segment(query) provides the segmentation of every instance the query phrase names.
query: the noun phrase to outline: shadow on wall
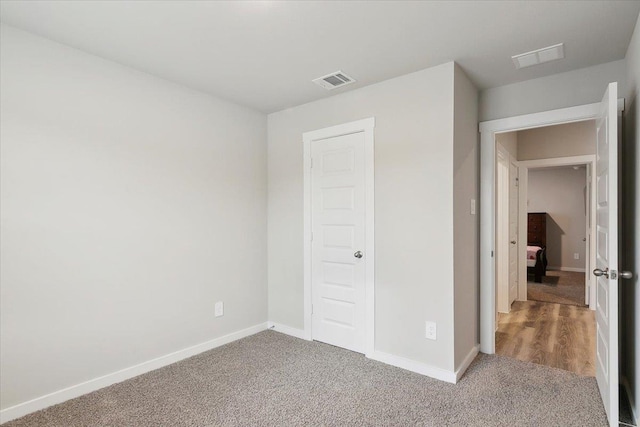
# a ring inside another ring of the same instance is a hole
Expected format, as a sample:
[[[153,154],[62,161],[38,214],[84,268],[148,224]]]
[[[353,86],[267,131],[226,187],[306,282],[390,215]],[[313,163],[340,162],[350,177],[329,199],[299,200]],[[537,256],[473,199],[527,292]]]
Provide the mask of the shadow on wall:
[[[562,236],[566,234],[556,221],[551,214],[547,214],[546,233],[547,253],[548,265],[558,267],[562,266]]]
[[[621,152],[621,164],[623,173],[621,197],[622,223],[619,231],[620,239],[620,269],[634,272],[634,279],[619,281],[620,289],[620,333],[622,338],[620,343],[622,358],[620,372],[629,381],[632,388],[636,377],[636,368],[635,363],[637,351],[636,342],[636,310],[635,303],[637,299],[638,277],[640,266],[637,261],[635,239],[638,225],[636,219],[640,213],[638,209],[638,201],[635,196],[637,176],[640,172],[635,162],[638,148],[636,144],[637,126],[633,124],[633,118],[637,117],[638,97],[624,112],[625,117],[623,133],[624,137]],[[637,399],[638,390],[631,390]]]

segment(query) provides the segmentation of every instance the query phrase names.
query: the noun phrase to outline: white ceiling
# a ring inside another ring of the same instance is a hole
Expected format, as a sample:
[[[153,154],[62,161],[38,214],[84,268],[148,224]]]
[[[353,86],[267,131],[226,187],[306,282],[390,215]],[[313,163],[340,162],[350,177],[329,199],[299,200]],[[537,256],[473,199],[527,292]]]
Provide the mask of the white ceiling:
[[[452,1],[442,2],[366,1],[360,2],[316,1],[254,2],[188,1],[1,1],[0,17],[3,22],[114,61],[265,112],[276,111],[453,60],[460,64],[480,89],[502,85],[624,58],[640,9],[640,1],[527,1]],[[510,56],[561,42],[565,43],[565,59],[520,70],[515,69]],[[354,84],[329,92],[313,84],[310,80],[340,69],[358,81]]]

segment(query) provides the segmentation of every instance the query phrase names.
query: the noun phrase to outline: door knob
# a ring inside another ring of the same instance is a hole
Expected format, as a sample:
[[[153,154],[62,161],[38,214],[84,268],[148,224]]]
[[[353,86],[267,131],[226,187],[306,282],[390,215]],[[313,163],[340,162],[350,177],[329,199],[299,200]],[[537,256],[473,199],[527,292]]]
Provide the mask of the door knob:
[[[609,278],[609,270],[610,269],[606,268],[603,270],[599,268],[597,268],[593,270],[593,274],[597,277],[604,276],[607,278]]]
[[[632,279],[633,277],[633,273],[629,271],[623,271],[619,272],[619,277],[623,279]]]
[[[362,258],[363,257],[363,253],[360,251],[358,251],[354,253],[354,257],[358,258]]]
[[[516,240],[513,240],[509,242],[512,244],[516,244]]]

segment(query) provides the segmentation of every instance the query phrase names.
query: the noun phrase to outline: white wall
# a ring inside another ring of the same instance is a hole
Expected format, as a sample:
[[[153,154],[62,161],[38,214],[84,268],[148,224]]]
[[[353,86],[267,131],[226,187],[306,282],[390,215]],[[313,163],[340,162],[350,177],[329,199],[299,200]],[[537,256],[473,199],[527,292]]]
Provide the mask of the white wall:
[[[517,160],[530,160],[595,154],[596,150],[596,128],[595,119],[586,121],[550,126],[526,130],[517,132],[518,153]]]
[[[586,244],[582,239],[586,237],[586,217],[585,204],[586,168],[575,170],[571,167],[554,168],[530,169],[528,175],[528,212],[547,212],[547,256],[550,269],[566,268],[585,270],[586,254]],[[574,253],[579,253],[579,260],[572,259]]]
[[[303,238],[302,133],[371,116],[375,117],[375,227],[376,265],[375,270],[376,308],[375,319],[376,325],[375,346],[377,350],[452,371],[454,367],[453,312],[453,165],[454,63],[449,63],[268,115],[268,171],[269,177],[268,238],[269,320],[296,328],[303,328]],[[438,341],[425,340],[425,320],[437,321]]]
[[[266,116],[3,25],[0,38],[1,176],[1,286],[0,405],[3,409],[54,391],[267,321],[266,254]],[[213,317],[214,301],[225,302],[225,316]]]
[[[454,312],[455,368],[457,369],[474,346],[479,343],[479,214],[472,215],[470,209],[471,199],[479,200],[479,143],[477,106],[478,100],[478,91],[460,67],[456,65],[454,77],[454,143],[453,150],[454,238]]]
[[[600,102],[608,83],[616,81],[623,92],[626,87],[626,78],[625,61],[621,60],[563,73],[484,90],[480,93],[479,110],[480,121],[484,121],[586,104]]]
[[[636,415],[640,415],[640,377],[637,370],[640,365],[640,352],[637,346],[640,341],[640,281],[637,276],[640,272],[640,225],[638,219],[640,215],[640,108],[640,99],[640,16],[626,54],[627,92],[622,92],[626,97],[626,108],[624,114],[624,139],[621,160],[623,173],[621,179],[622,188],[621,205],[622,210],[620,268],[634,273],[634,278],[630,280],[623,280],[621,284],[621,347],[622,352],[621,365],[621,373],[624,383],[628,384]]]
[[[518,134],[517,130],[512,132],[508,132],[496,134],[496,143],[501,145],[514,159],[518,159]]]

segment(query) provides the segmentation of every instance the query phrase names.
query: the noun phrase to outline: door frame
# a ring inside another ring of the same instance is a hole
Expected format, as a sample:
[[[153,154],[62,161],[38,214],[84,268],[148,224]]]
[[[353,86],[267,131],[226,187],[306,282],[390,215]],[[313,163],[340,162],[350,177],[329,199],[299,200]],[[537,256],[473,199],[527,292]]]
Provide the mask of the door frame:
[[[558,166],[568,166],[587,165],[586,178],[589,184],[588,211],[588,220],[587,227],[591,225],[590,229],[595,230],[595,173],[594,175],[596,155],[580,155],[578,156],[571,156],[519,161],[520,171],[520,194],[523,200],[528,200],[528,179],[529,169],[534,168],[542,168]],[[587,267],[587,259],[585,259],[585,286],[588,290],[589,294],[588,303],[590,309],[595,311],[595,281],[591,279],[591,273]],[[588,241],[585,242],[589,249],[586,255],[589,261],[588,265],[591,266],[595,264],[595,233],[592,232],[588,237]],[[519,241],[526,241],[527,237],[527,215],[520,215]],[[524,279],[526,284],[526,259],[522,259],[520,271],[525,273]]]
[[[374,351],[375,323],[375,285],[374,275],[375,271],[374,218],[374,137],[375,117],[370,117],[364,119],[307,132],[303,133],[303,217],[304,229],[303,233],[304,249],[303,253],[304,289],[304,338],[312,341],[312,246],[311,242],[312,218],[312,210],[311,199],[312,195],[311,182],[311,169],[312,165],[311,152],[311,146],[312,142],[330,138],[362,132],[364,133],[365,189],[365,243],[363,260],[365,264],[365,355],[370,356]]]
[[[495,354],[496,307],[495,294],[496,290],[495,277],[496,260],[494,256],[495,246],[496,214],[495,210],[496,196],[495,192],[496,178],[496,134],[500,133],[596,119],[600,112],[600,103],[595,103],[529,114],[481,122],[478,127],[481,135],[480,151],[480,183],[481,187],[480,236],[480,351],[489,354]],[[618,110],[623,109],[625,99],[618,99]]]

